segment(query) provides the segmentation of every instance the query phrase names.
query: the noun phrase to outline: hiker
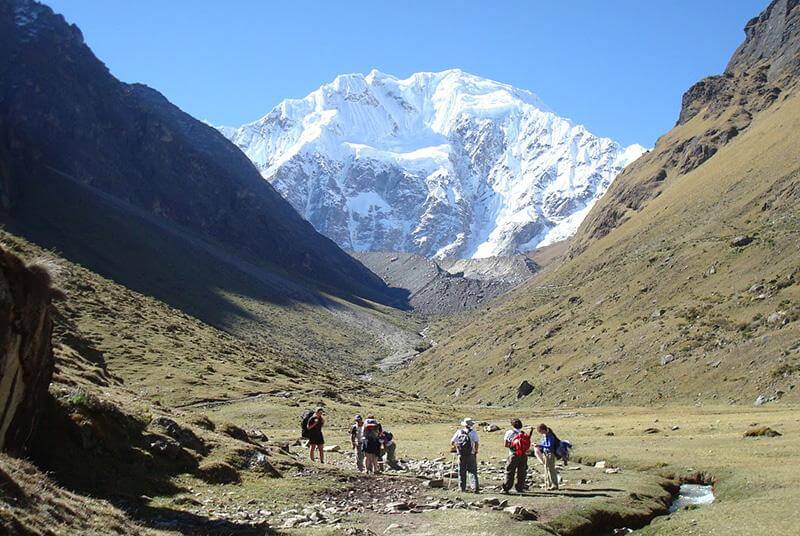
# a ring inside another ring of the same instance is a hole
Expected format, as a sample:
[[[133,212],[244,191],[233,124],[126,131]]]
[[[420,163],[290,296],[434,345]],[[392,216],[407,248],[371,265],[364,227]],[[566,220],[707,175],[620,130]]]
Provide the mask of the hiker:
[[[552,430],[543,423],[538,425],[537,429],[538,433],[542,434],[542,440],[536,447],[536,456],[541,461],[545,468],[545,486],[548,491],[558,490],[559,486],[558,479],[558,474],[556,470],[556,453],[558,450],[560,441]]]
[[[355,454],[356,466],[359,472],[364,472],[364,454],[362,442],[363,438],[363,420],[361,415],[355,415],[353,423],[350,428],[350,434],[351,444]]]
[[[365,469],[367,473],[376,474],[381,473],[381,468],[379,464],[379,459],[381,451],[380,435],[382,431],[380,423],[370,414],[364,422],[363,428],[362,449],[364,453],[365,463]]]
[[[462,492],[467,492],[467,473],[471,474],[474,482],[474,492],[479,494],[479,483],[477,465],[477,456],[479,448],[479,438],[477,432],[473,429],[475,422],[470,418],[465,418],[461,423],[461,427],[455,433],[451,440],[451,444],[454,452],[458,455],[459,461],[459,470],[460,488]]]
[[[528,451],[531,445],[530,435],[526,433],[522,430],[523,425],[521,419],[515,418],[511,420],[511,428],[505,433],[504,440],[504,446],[509,449],[509,453],[506,465],[506,477],[505,482],[502,487],[503,493],[509,493],[513,486],[519,494],[524,491],[527,474],[527,467]],[[516,485],[514,485],[515,481],[516,476]]]
[[[308,420],[307,429],[307,436],[310,447],[310,457],[311,461],[315,461],[314,452],[316,448],[319,455],[320,463],[324,463],[324,439],[322,430],[324,425],[324,408],[318,407],[315,411],[313,416]]]
[[[399,463],[396,457],[396,443],[394,440],[392,432],[387,430],[382,432],[379,437],[385,453],[385,460],[387,465],[394,470],[402,470],[404,469]]]

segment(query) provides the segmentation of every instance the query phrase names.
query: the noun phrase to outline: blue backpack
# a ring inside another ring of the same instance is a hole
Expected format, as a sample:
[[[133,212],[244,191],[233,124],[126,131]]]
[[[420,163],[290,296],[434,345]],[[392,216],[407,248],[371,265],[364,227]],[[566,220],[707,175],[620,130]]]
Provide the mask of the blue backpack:
[[[454,442],[456,450],[459,455],[469,455],[473,454],[473,442],[470,436],[470,431],[463,429],[461,429],[458,434],[455,438]]]

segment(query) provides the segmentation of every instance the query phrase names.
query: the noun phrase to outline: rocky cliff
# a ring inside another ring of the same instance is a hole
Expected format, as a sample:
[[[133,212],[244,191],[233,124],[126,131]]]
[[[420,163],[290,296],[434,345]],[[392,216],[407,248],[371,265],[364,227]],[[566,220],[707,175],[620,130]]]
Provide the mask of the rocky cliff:
[[[702,79],[685,92],[676,127],[658,140],[654,149],[626,168],[588,215],[576,234],[569,254],[573,256],[587,248],[591,242],[604,236],[624,222],[662,192],[666,185],[712,158],[718,151],[750,126],[755,115],[786,97],[796,85],[800,71],[800,7],[797,0],[775,0],[760,14],[746,24],[744,41],[733,54],[724,73]]]
[[[27,266],[16,256],[0,248],[0,449],[15,454],[22,454],[27,447],[44,405],[53,371],[54,361],[51,343],[52,320],[50,314],[50,305],[52,293],[50,273],[44,265],[35,264]]]
[[[245,156],[214,129],[182,112],[155,90],[140,84],[127,84],[117,80],[87,46],[79,29],[34,0],[0,0],[0,200],[5,211],[2,218],[27,229],[46,218],[55,219],[54,213],[64,216],[59,223],[44,224],[36,240],[69,253],[75,246],[70,235],[75,225],[91,223],[99,211],[98,207],[64,202],[45,203],[56,183],[65,190],[58,198],[91,192],[116,214],[134,211],[148,219],[185,235],[184,240],[211,242],[227,254],[345,293],[354,293],[377,300],[385,300],[383,283],[329,240],[315,231],[261,176]],[[102,252],[108,239],[95,231],[81,235],[85,246]],[[109,240],[123,240],[121,230]],[[64,239],[54,239],[59,231],[68,236]],[[129,222],[133,216],[126,213],[120,217]]]

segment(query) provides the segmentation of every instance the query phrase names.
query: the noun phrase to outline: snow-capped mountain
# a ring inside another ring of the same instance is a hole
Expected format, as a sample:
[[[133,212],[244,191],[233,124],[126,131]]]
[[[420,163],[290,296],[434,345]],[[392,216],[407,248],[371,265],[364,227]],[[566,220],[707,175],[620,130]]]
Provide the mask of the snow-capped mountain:
[[[374,70],[367,75],[355,74],[342,75],[303,98],[284,100],[260,120],[237,128],[223,127],[219,130],[243,150],[264,176],[315,228],[347,249],[358,251],[407,251],[439,258],[479,258],[532,250],[572,235],[597,198],[604,193],[616,175],[646,150],[638,145],[622,147],[611,139],[598,137],[552,112],[533,93],[456,70],[417,73],[403,80]]]

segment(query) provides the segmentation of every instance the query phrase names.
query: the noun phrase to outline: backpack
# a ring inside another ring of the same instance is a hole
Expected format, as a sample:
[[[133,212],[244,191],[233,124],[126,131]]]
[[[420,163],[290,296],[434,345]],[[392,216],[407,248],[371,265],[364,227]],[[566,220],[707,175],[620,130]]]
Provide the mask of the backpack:
[[[521,430],[512,438],[510,444],[512,450],[515,456],[525,456],[530,448],[531,446],[531,440],[530,435]]]
[[[373,437],[377,439],[380,433],[381,429],[380,424],[376,420],[372,419],[366,419],[365,423],[363,428],[365,437]]]
[[[554,455],[558,458],[558,452],[560,449],[561,441],[551,429],[550,432],[553,438],[553,447],[552,451]]]
[[[472,443],[473,443],[468,430],[461,429],[456,437],[454,441],[457,453],[460,455],[469,455],[473,454],[473,448]]]
[[[366,435],[362,440],[362,449],[364,453],[377,455],[380,454],[381,447],[380,442],[377,436],[370,435]]]
[[[304,438],[308,438],[309,433],[308,426],[309,422],[314,415],[314,413],[312,410],[308,410],[302,414],[301,419],[301,436]]]

